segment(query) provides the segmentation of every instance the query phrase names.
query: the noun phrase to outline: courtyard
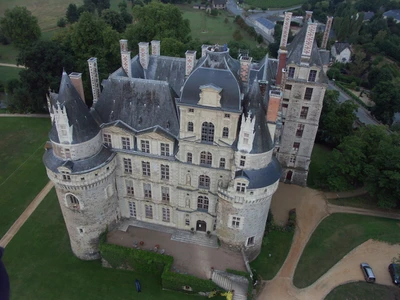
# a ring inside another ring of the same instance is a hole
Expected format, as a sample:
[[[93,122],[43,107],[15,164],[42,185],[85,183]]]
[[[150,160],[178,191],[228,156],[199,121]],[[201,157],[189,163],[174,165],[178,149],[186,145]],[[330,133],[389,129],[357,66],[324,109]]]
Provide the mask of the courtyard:
[[[245,265],[241,253],[232,251],[223,246],[217,248],[213,247],[201,246],[197,244],[182,242],[171,240],[173,233],[161,232],[144,228],[129,226],[126,231],[118,230],[114,230],[108,233],[107,239],[108,243],[114,244],[127,247],[136,247],[145,250],[152,251],[157,250],[159,253],[162,249],[164,254],[174,256],[174,263],[172,267],[172,271],[192,275],[204,279],[209,279],[211,268],[224,271],[230,269],[241,271],[246,271]],[[209,239],[205,233],[197,232],[194,235],[196,240]],[[178,232],[178,235],[185,235],[185,233]],[[187,234],[192,235],[192,233]]]

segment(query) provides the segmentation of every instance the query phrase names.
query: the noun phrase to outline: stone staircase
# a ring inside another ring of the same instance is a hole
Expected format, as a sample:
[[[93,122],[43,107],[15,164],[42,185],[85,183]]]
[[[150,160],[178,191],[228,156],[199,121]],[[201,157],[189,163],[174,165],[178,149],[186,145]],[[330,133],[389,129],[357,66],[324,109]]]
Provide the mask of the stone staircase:
[[[222,271],[218,270],[214,270],[211,277],[212,281],[220,287],[226,290],[234,290],[233,296],[233,300],[247,300],[248,282],[247,278],[237,275],[232,274]]]
[[[123,221],[117,229],[126,232],[130,226],[152,230],[169,234],[171,234],[171,240],[185,243],[189,243],[207,247],[214,248],[218,248],[218,244],[217,237],[213,235],[209,237],[205,233],[201,232],[194,232],[182,230],[160,225],[140,221],[132,219]]]
[[[180,230],[175,230],[175,231],[172,235],[171,240],[177,241],[179,242],[195,244],[202,246],[213,248],[218,248],[218,244],[217,237],[213,235],[212,234],[209,238],[205,233],[199,232],[197,232],[193,233],[188,231]]]

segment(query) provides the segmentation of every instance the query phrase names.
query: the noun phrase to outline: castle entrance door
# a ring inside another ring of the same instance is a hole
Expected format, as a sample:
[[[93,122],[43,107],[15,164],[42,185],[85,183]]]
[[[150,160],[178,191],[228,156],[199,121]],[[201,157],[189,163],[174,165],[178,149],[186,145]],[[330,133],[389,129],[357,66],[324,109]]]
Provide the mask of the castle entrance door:
[[[288,171],[286,175],[286,181],[291,182],[293,173],[292,171]]]
[[[207,222],[203,221],[198,220],[197,223],[196,227],[196,231],[201,231],[206,232],[206,223]]]

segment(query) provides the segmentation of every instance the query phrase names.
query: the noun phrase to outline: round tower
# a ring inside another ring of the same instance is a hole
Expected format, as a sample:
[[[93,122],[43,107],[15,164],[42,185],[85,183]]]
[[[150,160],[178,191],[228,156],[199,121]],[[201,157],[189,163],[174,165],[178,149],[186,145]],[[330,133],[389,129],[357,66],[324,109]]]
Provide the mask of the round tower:
[[[237,140],[237,147],[229,185],[225,187],[219,187],[218,192],[217,234],[221,241],[238,249],[243,249],[250,261],[255,259],[260,252],[267,219],[272,197],[278,187],[281,170],[279,162],[272,157],[273,149],[273,143],[266,119],[266,111],[263,104],[263,98],[258,83],[253,83],[249,92],[245,97],[244,106],[244,111],[241,117],[240,131]]]
[[[59,94],[49,93],[48,102],[52,123],[52,128],[49,135],[52,147],[47,148],[43,158],[49,178],[54,183],[60,205],[68,232],[73,253],[80,259],[90,260],[99,258],[98,244],[99,236],[108,226],[114,226],[119,218],[117,197],[115,187],[115,154],[103,145],[101,131],[68,75],[64,72],[62,77]]]

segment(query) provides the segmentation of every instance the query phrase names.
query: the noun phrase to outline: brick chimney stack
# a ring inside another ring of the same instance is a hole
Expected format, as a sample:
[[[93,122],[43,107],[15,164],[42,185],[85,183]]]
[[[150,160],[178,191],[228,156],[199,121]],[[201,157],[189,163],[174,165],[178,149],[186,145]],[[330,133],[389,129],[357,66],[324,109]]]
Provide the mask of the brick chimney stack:
[[[307,25],[307,30],[305,39],[302,51],[301,58],[301,62],[304,63],[308,63],[311,57],[312,50],[314,42],[317,25],[316,23],[311,23]]]
[[[139,59],[140,63],[143,68],[143,69],[147,69],[149,62],[149,43],[145,42],[141,42],[137,45],[139,45]]]
[[[333,17],[327,17],[327,20],[324,33],[323,38],[321,45],[321,49],[326,49],[332,24],[333,20]]]
[[[249,78],[250,68],[252,60],[252,57],[246,56],[241,56],[240,59],[240,80],[241,78],[242,82],[247,83]]]
[[[93,105],[98,101],[100,94],[100,87],[98,71],[97,62],[97,58],[93,57],[88,60],[90,78],[93,97]]]
[[[156,56],[160,56],[160,41],[156,40],[152,40],[154,41],[151,41],[151,49],[152,55]]]
[[[85,104],[84,90],[83,88],[82,77],[82,73],[79,73],[73,72],[69,74],[69,77],[73,85],[77,91],[79,95]]]
[[[286,48],[289,34],[290,30],[290,26],[292,14],[291,12],[285,12],[284,23],[283,25],[281,39],[280,44],[280,48],[278,51],[278,67],[276,81],[276,85],[280,85],[282,82],[282,78],[286,64],[287,53]]]
[[[132,77],[131,64],[131,53],[132,52],[128,51],[128,42],[129,41],[121,39],[123,40],[120,40],[121,61],[122,68],[123,68],[125,72],[128,76],[130,78]]]
[[[196,51],[191,50],[187,50],[185,54],[186,59],[185,64],[185,76],[188,76],[192,71],[196,63]]]

